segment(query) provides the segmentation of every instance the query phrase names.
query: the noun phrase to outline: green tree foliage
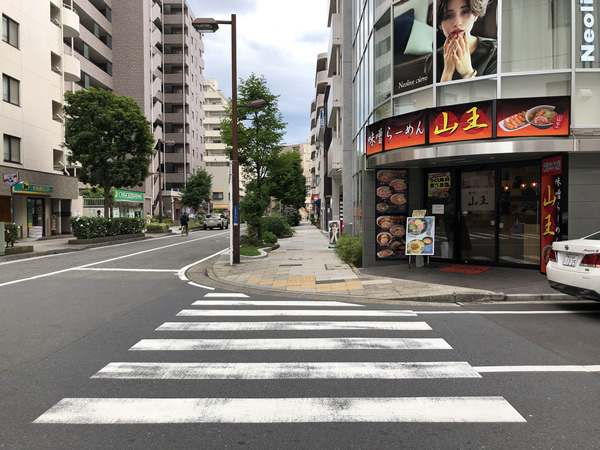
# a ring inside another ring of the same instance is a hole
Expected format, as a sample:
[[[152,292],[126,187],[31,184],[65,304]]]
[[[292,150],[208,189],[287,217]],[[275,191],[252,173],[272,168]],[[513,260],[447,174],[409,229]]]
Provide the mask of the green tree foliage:
[[[241,220],[247,223],[248,227],[247,232],[249,236],[257,236],[261,241],[262,237],[262,225],[261,218],[269,203],[268,199],[264,196],[261,197],[255,190],[247,190],[244,198],[240,203],[240,214]]]
[[[210,201],[212,196],[212,183],[213,175],[208,173],[205,169],[201,169],[197,173],[189,176],[184,189],[182,189],[182,194],[181,201],[182,205],[190,207],[196,211],[198,211],[200,205],[204,202]]]
[[[100,198],[105,199],[104,188],[100,187],[88,187],[83,191],[82,198]],[[115,205],[116,201],[116,195],[117,191],[113,186],[110,190],[109,200],[111,209]]]
[[[301,161],[301,155],[294,151],[280,154],[274,162],[267,190],[268,194],[279,200],[283,206],[291,206],[296,211],[304,206],[306,196],[305,181]]]
[[[286,125],[283,121],[283,117],[278,108],[278,96],[271,93],[267,86],[266,78],[252,74],[245,80],[241,80],[238,89],[238,105],[248,105],[253,101],[262,99],[266,102],[265,106],[257,109],[251,109],[239,106],[238,111],[238,161],[242,172],[248,180],[253,181],[245,186],[247,194],[252,191],[256,194],[246,206],[246,219],[250,225],[250,211],[258,215],[259,220],[265,209],[260,210],[256,209],[264,203],[268,204],[268,195],[265,187],[271,176],[271,172],[281,151],[282,143]],[[221,121],[221,134],[223,142],[229,147],[225,150],[230,158],[232,154],[232,112],[231,103],[226,111],[227,117]],[[260,237],[262,232],[259,225],[257,231]]]
[[[110,210],[110,195],[111,187],[120,188],[134,186],[141,186],[148,176],[153,153],[154,137],[151,132],[150,124],[141,111],[139,107],[131,97],[117,96],[112,92],[101,89],[91,89],[65,93],[64,110],[66,117],[64,146],[71,151],[68,157],[70,163],[80,163],[82,167],[79,177],[81,182],[104,188],[105,216],[108,217]]]

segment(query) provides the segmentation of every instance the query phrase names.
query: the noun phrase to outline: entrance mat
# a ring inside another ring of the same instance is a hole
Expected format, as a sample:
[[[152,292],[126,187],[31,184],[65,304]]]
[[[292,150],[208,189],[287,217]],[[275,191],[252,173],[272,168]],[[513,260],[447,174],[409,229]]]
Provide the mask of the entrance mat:
[[[463,273],[470,274],[479,274],[488,270],[493,267],[487,266],[479,266],[459,264],[453,265],[439,270],[447,272]]]

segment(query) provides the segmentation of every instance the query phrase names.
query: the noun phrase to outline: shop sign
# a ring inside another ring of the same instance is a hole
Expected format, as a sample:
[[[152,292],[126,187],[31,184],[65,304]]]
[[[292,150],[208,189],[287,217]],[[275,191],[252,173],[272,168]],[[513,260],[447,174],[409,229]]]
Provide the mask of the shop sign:
[[[496,134],[498,138],[508,137],[512,138],[521,137],[568,136],[570,128],[570,97],[550,97],[531,99],[506,99],[497,101],[497,123]]]
[[[366,127],[366,155],[370,156],[381,152],[428,144],[438,144],[510,137],[569,136],[570,128],[570,96],[494,100],[436,108],[431,108],[382,120]]]
[[[431,144],[483,139],[488,139],[493,137],[493,103],[488,101],[469,104],[455,105],[455,106],[431,109],[429,113],[430,120],[429,131],[429,141]]]
[[[406,217],[408,209],[408,195],[407,191],[408,185],[408,170],[378,170],[376,174],[377,181],[376,186],[376,259],[404,259],[406,244]]]
[[[594,7],[594,0],[579,0],[579,12],[578,16],[580,21],[578,37],[577,39],[580,44],[579,63],[594,63],[596,60],[595,56],[596,42],[596,37],[598,33],[598,27],[596,24],[596,13]],[[577,67],[589,67],[589,65],[582,64],[578,64]],[[597,65],[593,65],[593,67],[597,67]]]
[[[22,182],[14,185],[13,190],[14,193],[26,194],[35,195],[51,195],[53,192],[53,187],[49,186],[33,184],[25,182]]]
[[[545,274],[547,258],[550,249],[553,242],[561,239],[562,208],[561,203],[563,195],[562,188],[563,164],[562,156],[558,156],[550,158],[543,159],[541,169],[542,174],[541,179],[541,253],[541,272]]]
[[[144,200],[144,193],[132,191],[117,190],[115,198],[116,200],[127,201],[143,202]]]
[[[462,204],[462,210],[472,212],[476,211],[480,212],[485,211],[495,211],[495,192],[494,187],[481,187],[479,188],[463,188],[461,192]]]
[[[423,145],[426,143],[426,135],[425,131],[426,123],[425,111],[418,111],[420,112],[398,116],[385,122],[385,151],[399,148],[403,148],[412,146]]]
[[[411,256],[428,255],[430,256],[434,254],[435,222],[435,217],[431,216],[427,216],[425,217],[408,217],[407,222],[406,255]]]
[[[311,201],[314,202],[314,201],[319,199],[319,194],[312,194],[311,197]]]
[[[18,181],[18,172],[13,172],[15,173],[4,173],[3,176],[3,182],[11,186],[17,183]]]

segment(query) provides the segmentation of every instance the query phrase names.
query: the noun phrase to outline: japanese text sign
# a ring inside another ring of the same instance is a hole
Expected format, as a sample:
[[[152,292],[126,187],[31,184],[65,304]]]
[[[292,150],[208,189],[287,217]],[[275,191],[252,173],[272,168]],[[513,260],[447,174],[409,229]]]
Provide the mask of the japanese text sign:
[[[541,250],[542,254],[541,263],[541,270],[544,274],[546,270],[546,262],[544,259],[544,247],[551,246],[554,241],[560,240],[561,234],[561,223],[562,217],[561,202],[563,195],[562,189],[563,165],[562,155],[542,160],[541,195]]]
[[[429,142],[433,144],[469,140],[488,139],[493,137],[493,102],[485,102],[471,103],[431,109],[429,113]]]
[[[386,151],[394,149],[426,144],[426,118],[424,110],[416,113],[407,114],[390,119],[385,121],[384,147]]]

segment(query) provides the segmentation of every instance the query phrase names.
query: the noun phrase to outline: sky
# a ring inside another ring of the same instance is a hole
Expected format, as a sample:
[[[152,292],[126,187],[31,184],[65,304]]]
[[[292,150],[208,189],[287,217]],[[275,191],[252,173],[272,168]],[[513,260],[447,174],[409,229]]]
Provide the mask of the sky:
[[[327,52],[330,32],[326,25],[329,0],[306,0],[298,1],[276,0],[186,0],[196,18],[210,17],[219,20],[231,20],[231,14],[236,14],[237,52],[237,79],[247,79],[253,72],[258,76],[264,75],[271,94],[279,95],[278,106],[287,125],[287,132],[283,139],[286,145],[304,143],[310,138],[310,105],[315,96],[315,75],[317,55]],[[231,98],[231,25],[220,25],[218,32],[204,34],[205,60],[204,78],[215,78],[226,97]]]

